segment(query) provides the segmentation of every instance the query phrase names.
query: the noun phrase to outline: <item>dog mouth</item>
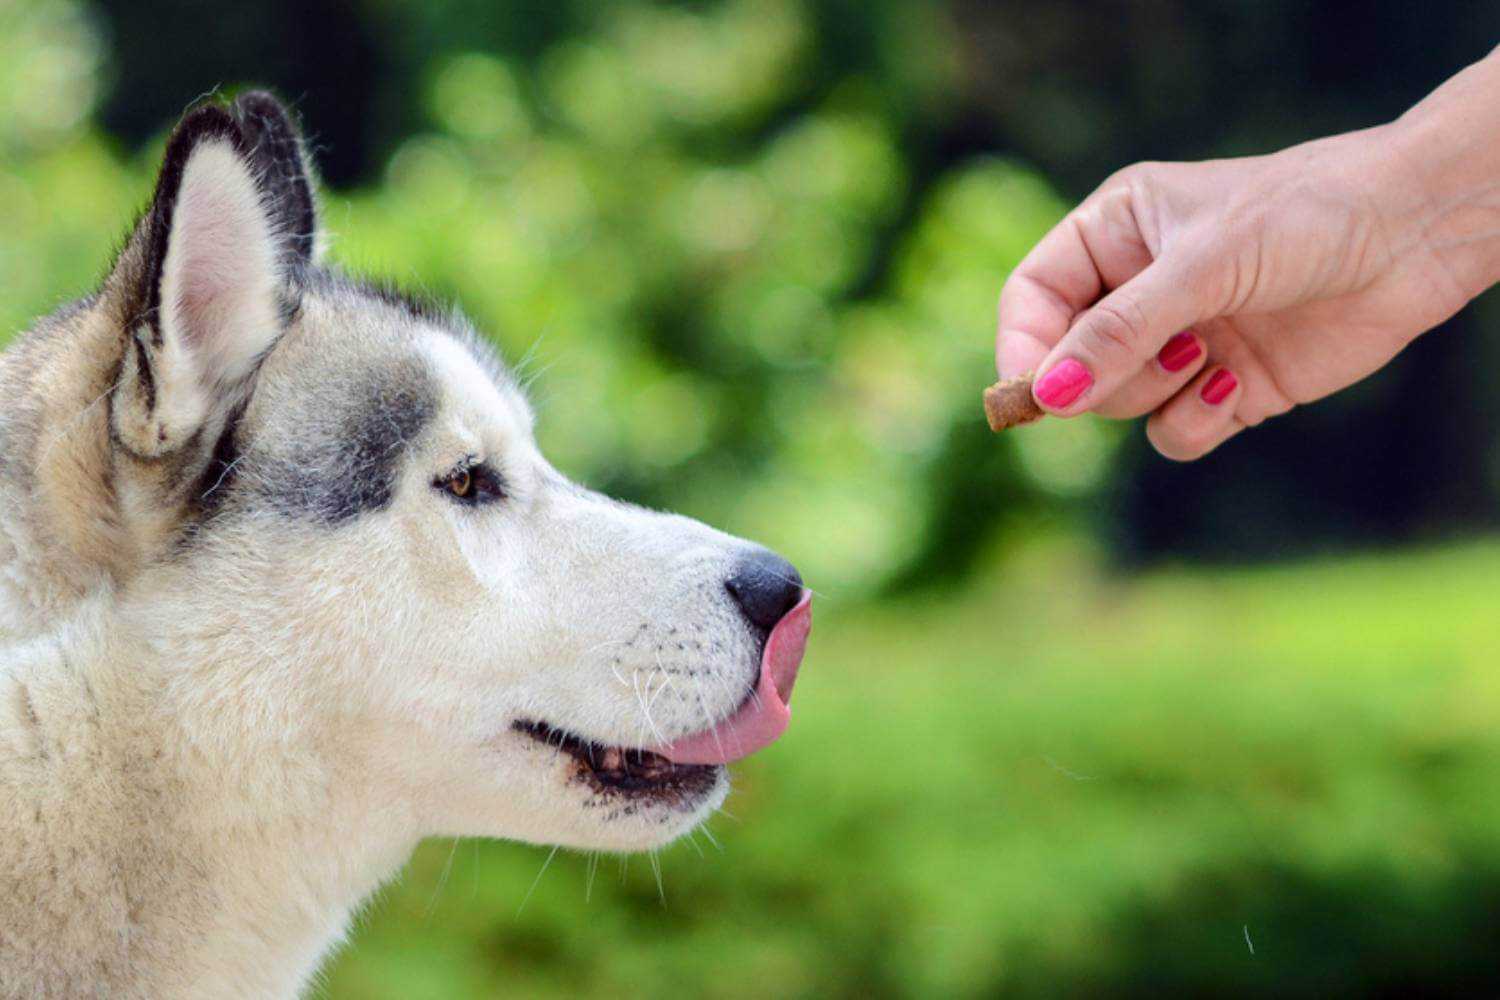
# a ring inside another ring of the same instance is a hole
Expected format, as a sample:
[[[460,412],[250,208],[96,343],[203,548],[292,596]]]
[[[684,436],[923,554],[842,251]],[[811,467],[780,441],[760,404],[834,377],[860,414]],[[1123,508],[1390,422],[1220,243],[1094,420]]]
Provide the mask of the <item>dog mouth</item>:
[[[795,606],[785,614],[769,634],[763,649],[758,678],[747,698],[732,715],[709,729],[654,748],[656,754],[675,763],[721,765],[743,758],[774,743],[787,729],[790,719],[790,697],[806,647],[811,625],[811,591],[804,590]]]
[[[647,748],[602,744],[541,721],[521,719],[512,724],[513,729],[554,750],[567,754],[575,761],[576,778],[602,794],[690,804],[709,794],[717,785],[725,765],[768,746],[784,733],[790,718],[789,700],[810,631],[811,592],[804,591],[797,603],[770,632],[764,645],[757,679],[744,700],[731,715],[710,728],[657,747]]]
[[[675,800],[698,799],[712,791],[717,784],[722,768],[711,764],[676,763],[657,753],[645,749],[601,744],[540,721],[519,720],[512,724],[513,729],[554,750],[567,754],[575,763],[577,778],[598,792],[640,799]]]

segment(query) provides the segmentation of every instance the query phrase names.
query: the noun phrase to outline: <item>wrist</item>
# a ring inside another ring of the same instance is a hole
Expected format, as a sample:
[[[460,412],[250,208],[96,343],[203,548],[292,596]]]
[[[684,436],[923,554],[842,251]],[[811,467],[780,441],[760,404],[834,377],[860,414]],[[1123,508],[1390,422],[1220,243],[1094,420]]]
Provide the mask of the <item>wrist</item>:
[[[1370,132],[1377,154],[1397,171],[1390,206],[1400,218],[1410,244],[1430,252],[1468,300],[1500,280],[1500,55],[1500,50],[1464,71],[1394,122]]]

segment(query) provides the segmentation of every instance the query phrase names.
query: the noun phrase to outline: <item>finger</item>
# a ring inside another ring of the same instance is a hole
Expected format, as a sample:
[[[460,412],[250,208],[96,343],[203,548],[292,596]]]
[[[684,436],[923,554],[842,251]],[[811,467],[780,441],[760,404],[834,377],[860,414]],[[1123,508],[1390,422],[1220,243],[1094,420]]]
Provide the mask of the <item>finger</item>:
[[[1034,370],[1070,327],[1074,317],[1100,294],[1102,287],[1098,273],[1072,220],[1067,218],[1039,242],[1004,283],[999,302],[996,359],[998,373],[1003,378]]]
[[[1001,378],[1034,370],[1066,333],[1076,317],[1105,291],[1127,281],[1150,263],[1150,255],[1135,224],[1127,188],[1101,188],[1051,230],[1013,271],[1002,290],[999,306],[996,363]]]
[[[1204,318],[1192,276],[1166,257],[1152,264],[1083,313],[1042,364],[1033,390],[1037,402],[1051,413],[1064,416],[1076,415],[1111,397],[1157,353],[1171,336]]]
[[[1095,405],[1091,411],[1113,419],[1133,419],[1155,411],[1182,389],[1207,363],[1207,348],[1196,330],[1184,330],[1170,338],[1153,359],[1146,364],[1111,396]]]
[[[1203,456],[1244,427],[1237,417],[1235,408],[1242,391],[1238,379],[1229,369],[1215,365],[1201,372],[1186,386],[1151,417],[1147,424],[1147,435],[1155,449],[1165,457],[1178,461],[1190,461]]]

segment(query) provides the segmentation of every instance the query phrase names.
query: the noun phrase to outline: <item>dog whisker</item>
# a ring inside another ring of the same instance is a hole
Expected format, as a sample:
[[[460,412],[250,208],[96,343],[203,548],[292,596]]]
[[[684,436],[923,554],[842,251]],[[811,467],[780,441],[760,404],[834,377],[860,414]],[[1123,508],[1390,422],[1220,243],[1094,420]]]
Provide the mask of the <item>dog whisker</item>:
[[[720,734],[717,727],[717,723],[713,716],[703,702],[702,694],[700,690],[697,694],[699,706],[705,719],[707,726],[711,728],[716,747],[721,756],[726,756],[725,751]]]
[[[586,905],[590,902],[593,887],[598,867],[600,856],[599,852],[589,852],[589,858],[586,873],[585,900]]]
[[[519,918],[525,906],[533,894],[551,863],[560,849],[560,846],[554,846],[543,863],[541,868],[522,900],[517,912],[517,917]]]
[[[666,903],[661,863],[658,850],[654,849],[648,852],[648,856],[655,878],[661,904],[665,909]]]
[[[87,416],[90,412],[114,392],[120,385],[124,378],[123,373],[107,388],[90,402],[83,409],[51,436],[41,452],[39,464],[47,462],[56,446],[76,428]]]
[[[243,456],[239,456],[224,467],[216,481],[200,498],[206,500],[222,485],[233,470],[241,463]]]
[[[769,575],[783,583],[794,585],[800,583],[803,588],[813,595],[821,599],[826,600],[830,599],[824,592],[809,586],[804,582],[796,580],[783,574],[779,573],[774,570],[768,570]]]
[[[652,697],[648,703],[648,708],[650,704],[654,704],[656,698],[669,689],[673,687],[673,679],[663,668],[661,671],[663,681],[662,685]]]
[[[449,877],[458,843],[458,838],[452,838],[452,845],[436,886],[429,900],[423,916],[423,922],[429,920],[435,908],[438,899]]]
[[[683,840],[689,844],[698,855],[700,859],[705,859],[706,856],[697,842],[696,838],[695,831],[689,830]]]

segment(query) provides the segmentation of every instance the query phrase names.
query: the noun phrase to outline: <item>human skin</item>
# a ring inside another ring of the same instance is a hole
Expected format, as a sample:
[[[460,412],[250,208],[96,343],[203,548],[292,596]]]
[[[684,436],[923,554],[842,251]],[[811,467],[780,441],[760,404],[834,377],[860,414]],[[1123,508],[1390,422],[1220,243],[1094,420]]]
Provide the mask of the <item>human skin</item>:
[[[1139,163],[1117,172],[1063,219],[1012,272],[1000,296],[996,367],[1003,378],[1035,370],[1034,396],[1047,412],[1066,418],[1087,412],[1124,420],[1149,414],[1147,435],[1160,454],[1175,460],[1197,459],[1245,428],[1335,392],[1381,368],[1418,336],[1444,321],[1500,278],[1500,49],[1496,49],[1390,124],[1316,140],[1263,156],[1188,163]]]

